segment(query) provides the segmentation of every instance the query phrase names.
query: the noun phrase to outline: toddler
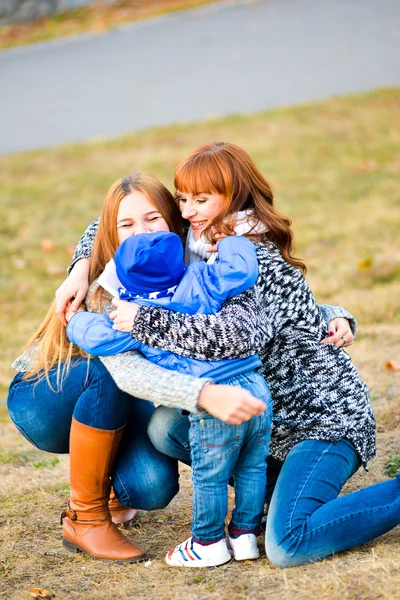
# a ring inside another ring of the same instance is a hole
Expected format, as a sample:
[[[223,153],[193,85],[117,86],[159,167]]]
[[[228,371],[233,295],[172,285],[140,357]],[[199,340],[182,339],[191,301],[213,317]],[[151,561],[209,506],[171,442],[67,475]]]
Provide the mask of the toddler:
[[[190,440],[193,477],[193,503],[192,536],[167,554],[166,563],[172,566],[197,567],[217,566],[228,562],[233,555],[236,560],[254,559],[259,557],[257,542],[263,512],[266,486],[266,459],[268,455],[272,413],[272,400],[267,384],[257,370],[262,364],[257,354],[243,359],[203,361],[181,356],[143,344],[126,333],[113,329],[113,324],[107,315],[82,311],[73,315],[67,327],[67,334],[70,340],[92,355],[103,356],[131,350],[139,350],[151,361],[163,367],[196,376],[209,378],[215,383],[238,386],[247,389],[266,404],[265,412],[240,425],[234,425],[221,421],[200,409],[198,413],[190,415]],[[184,267],[182,242],[175,233],[157,232],[148,234],[137,234],[125,240],[116,251],[113,263],[107,265],[108,271],[115,269],[119,297],[134,302],[159,306],[178,312],[211,314],[219,311],[224,301],[250,288],[259,276],[255,245],[243,237],[235,236],[223,238],[218,245],[218,259],[212,264],[200,261]],[[228,482],[232,477],[235,491],[235,506],[228,528],[228,548],[225,536],[225,520],[228,508]]]

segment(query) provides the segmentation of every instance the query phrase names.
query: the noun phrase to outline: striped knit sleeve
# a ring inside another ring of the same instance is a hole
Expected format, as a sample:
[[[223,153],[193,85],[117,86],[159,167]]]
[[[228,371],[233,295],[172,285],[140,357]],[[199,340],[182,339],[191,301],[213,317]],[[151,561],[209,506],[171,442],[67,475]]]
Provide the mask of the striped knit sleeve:
[[[263,345],[263,329],[259,320],[260,314],[254,287],[249,290],[225,302],[220,312],[207,315],[201,314],[189,315],[161,309],[157,307],[140,307],[134,321],[131,336],[149,345],[169,351],[183,356],[187,356],[201,360],[215,360],[249,356],[257,352]]]
[[[70,273],[76,262],[83,258],[90,259],[94,239],[97,232],[98,225],[99,223],[99,219],[96,219],[89,225],[81,237],[76,247],[72,260],[67,269],[68,274]]]
[[[203,360],[214,360],[246,357],[262,351],[276,326],[276,316],[275,312],[280,305],[280,295],[291,294],[302,277],[300,271],[294,269],[280,258],[274,261],[274,254],[261,247],[258,252],[259,264],[261,277],[251,289],[225,302],[220,312],[210,315],[197,314],[189,315],[165,310],[158,307],[141,307],[136,315],[131,333],[132,337],[148,345],[181,355]],[[343,316],[348,318],[352,316],[339,307],[331,307],[324,305],[321,311],[327,323],[333,318]],[[283,323],[285,315],[280,315]]]

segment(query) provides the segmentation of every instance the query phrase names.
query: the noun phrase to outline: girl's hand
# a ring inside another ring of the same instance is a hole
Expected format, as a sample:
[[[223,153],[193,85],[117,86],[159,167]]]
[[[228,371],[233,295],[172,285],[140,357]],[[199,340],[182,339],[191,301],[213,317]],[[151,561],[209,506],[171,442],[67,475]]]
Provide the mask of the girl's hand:
[[[78,310],[86,295],[88,288],[89,267],[90,261],[87,259],[80,259],[74,266],[70,274],[56,291],[55,295],[57,300],[56,307],[56,313],[61,322],[66,326],[67,324],[66,313],[67,307],[70,303],[68,310],[72,311],[71,315]]]
[[[256,398],[247,390],[235,386],[207,384],[202,390],[198,402],[199,406],[215,417],[225,422],[235,425],[239,425],[244,422],[250,420],[253,416],[262,414],[266,408],[266,404],[262,401]]]
[[[131,332],[133,325],[133,323],[139,307],[138,305],[134,303],[121,300],[118,298],[113,298],[112,303],[116,308],[116,310],[112,311],[109,316],[114,322],[113,328],[125,332]]]
[[[77,312],[83,311],[85,310],[82,305],[76,310],[72,310],[72,304],[73,303],[69,302],[66,307],[65,314],[65,318],[68,324],[73,315]]]
[[[351,345],[354,341],[354,337],[350,327],[349,322],[346,318],[339,317],[330,321],[328,327],[329,337],[322,340],[320,344],[334,344],[335,348],[347,347]]]

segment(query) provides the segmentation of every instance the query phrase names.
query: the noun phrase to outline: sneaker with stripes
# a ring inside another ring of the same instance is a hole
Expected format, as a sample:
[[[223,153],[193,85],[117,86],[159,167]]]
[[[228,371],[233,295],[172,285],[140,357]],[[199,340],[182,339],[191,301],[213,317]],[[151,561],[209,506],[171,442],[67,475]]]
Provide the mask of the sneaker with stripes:
[[[197,543],[191,537],[177,546],[166,555],[166,563],[171,566],[195,568],[218,566],[228,562],[232,557],[227,547],[225,538],[211,544],[205,545]]]
[[[257,543],[257,538],[255,534],[250,533],[248,534],[242,534],[238,536],[228,536],[228,545],[233,554],[234,559],[238,561],[245,560],[253,560],[259,558],[259,551]]]

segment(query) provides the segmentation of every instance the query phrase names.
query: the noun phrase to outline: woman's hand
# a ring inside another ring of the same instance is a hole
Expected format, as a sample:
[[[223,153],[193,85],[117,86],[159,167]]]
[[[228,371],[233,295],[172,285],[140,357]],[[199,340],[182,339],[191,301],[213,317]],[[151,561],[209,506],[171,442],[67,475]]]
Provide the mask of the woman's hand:
[[[113,328],[125,332],[131,332],[133,325],[133,323],[139,307],[138,305],[134,303],[121,300],[118,298],[113,298],[112,303],[116,308],[116,310],[112,311],[109,316],[114,322]]]
[[[330,320],[328,327],[329,337],[322,340],[320,344],[334,344],[336,348],[345,347],[350,346],[354,341],[354,337],[350,327],[349,322],[346,318],[340,317]]]
[[[202,389],[198,402],[199,406],[215,417],[223,421],[234,425],[238,425],[246,421],[250,420],[253,416],[262,414],[266,408],[266,404],[252,395],[249,391],[242,388],[233,386],[208,384]]]
[[[80,259],[74,266],[70,274],[56,291],[55,295],[57,300],[56,309],[56,313],[61,322],[66,326],[67,325],[66,310],[72,311],[71,315],[78,310],[84,299],[88,289],[89,267],[90,263],[89,259]]]

